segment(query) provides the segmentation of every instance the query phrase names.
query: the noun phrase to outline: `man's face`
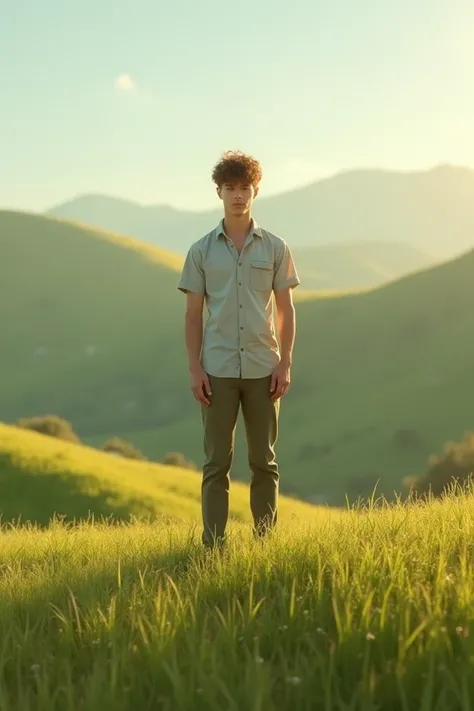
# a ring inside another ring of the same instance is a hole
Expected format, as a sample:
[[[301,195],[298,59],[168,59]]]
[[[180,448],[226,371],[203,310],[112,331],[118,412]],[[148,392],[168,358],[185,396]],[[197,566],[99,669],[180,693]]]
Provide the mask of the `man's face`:
[[[252,184],[239,182],[229,182],[223,184],[217,191],[220,198],[223,200],[225,213],[237,216],[243,215],[249,212],[251,208],[254,199],[258,193],[258,187],[254,187]]]

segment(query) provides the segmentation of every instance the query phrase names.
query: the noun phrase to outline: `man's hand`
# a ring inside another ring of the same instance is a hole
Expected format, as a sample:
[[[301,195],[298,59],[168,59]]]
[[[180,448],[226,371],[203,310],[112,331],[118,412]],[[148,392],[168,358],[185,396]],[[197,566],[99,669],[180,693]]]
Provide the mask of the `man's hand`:
[[[286,394],[290,385],[290,366],[281,361],[272,373],[270,389],[271,394],[271,398],[274,402]]]
[[[209,406],[210,404],[210,397],[212,394],[208,377],[202,366],[199,365],[191,371],[191,389],[196,400],[204,405]]]

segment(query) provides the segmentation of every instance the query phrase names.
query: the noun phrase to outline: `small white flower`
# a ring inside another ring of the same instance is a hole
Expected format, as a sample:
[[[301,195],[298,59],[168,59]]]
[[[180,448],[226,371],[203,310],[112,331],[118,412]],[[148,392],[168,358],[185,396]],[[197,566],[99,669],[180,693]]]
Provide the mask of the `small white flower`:
[[[37,673],[40,669],[40,665],[38,664],[33,664],[32,666],[31,664],[30,670],[35,673],[36,671]]]
[[[281,631],[285,631],[289,628],[288,627],[287,625],[282,625],[278,628],[280,632]]]
[[[264,659],[260,656],[257,656],[256,659],[256,663],[258,664],[262,664],[264,663]]]
[[[318,627],[316,631],[317,631],[318,634],[320,634],[324,635],[325,633],[324,629],[320,627]]]
[[[290,676],[292,677],[287,677],[286,680],[287,683],[292,685],[295,686],[299,685],[301,682],[301,678],[296,676]]]
[[[366,639],[370,641],[375,640],[375,636],[374,634],[369,632],[366,636]]]

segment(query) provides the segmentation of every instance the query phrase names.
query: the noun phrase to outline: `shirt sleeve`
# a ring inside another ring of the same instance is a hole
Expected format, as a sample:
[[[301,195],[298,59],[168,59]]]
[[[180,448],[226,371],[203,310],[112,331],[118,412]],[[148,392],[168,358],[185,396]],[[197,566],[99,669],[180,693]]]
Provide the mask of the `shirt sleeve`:
[[[295,264],[292,256],[291,251],[284,240],[275,261],[275,269],[273,283],[274,292],[280,290],[287,288],[294,288],[300,284],[300,280],[298,276]]]
[[[177,288],[184,293],[193,292],[204,295],[205,293],[205,276],[202,264],[202,257],[201,252],[196,245],[192,245],[188,251]]]

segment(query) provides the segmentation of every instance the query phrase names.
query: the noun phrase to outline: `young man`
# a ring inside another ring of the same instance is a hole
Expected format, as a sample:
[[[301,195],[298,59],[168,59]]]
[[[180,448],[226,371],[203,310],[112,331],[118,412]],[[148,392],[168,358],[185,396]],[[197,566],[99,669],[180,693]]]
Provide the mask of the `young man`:
[[[277,522],[279,470],[275,457],[280,399],[289,389],[295,330],[295,314],[291,290],[300,283],[290,251],[285,241],[259,226],[251,215],[253,200],[257,196],[262,175],[260,164],[253,157],[240,153],[227,152],[215,167],[212,176],[224,208],[224,218],[212,231],[189,248],[178,287],[187,295],[185,334],[193,396],[200,403],[204,430],[204,461],[202,487],[203,544],[208,547],[224,541],[229,509],[229,475],[233,458],[236,421],[241,406],[245,426],[251,474],[250,499],[255,535],[262,535]],[[207,322],[203,327],[203,306],[208,312]],[[277,319],[276,329],[273,318],[273,303],[276,308]]]

